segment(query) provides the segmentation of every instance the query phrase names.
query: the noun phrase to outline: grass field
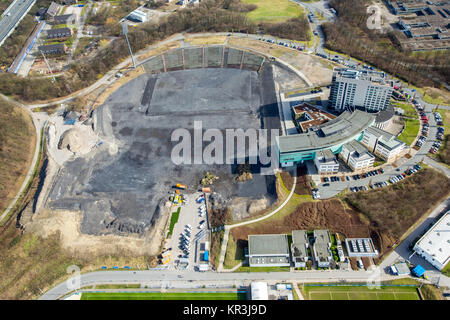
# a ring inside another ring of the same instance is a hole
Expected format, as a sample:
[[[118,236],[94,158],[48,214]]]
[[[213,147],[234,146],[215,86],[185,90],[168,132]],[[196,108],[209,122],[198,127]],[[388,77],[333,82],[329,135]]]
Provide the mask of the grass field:
[[[365,286],[337,286],[333,287],[309,286],[299,287],[303,292],[305,299],[312,300],[420,300],[416,287],[396,287],[382,286],[375,289],[370,289]]]
[[[250,19],[256,22],[283,22],[291,18],[298,17],[303,11],[300,5],[294,3],[288,0],[243,0],[244,3],[249,4],[253,4],[257,5],[257,9],[251,11],[247,14]]]
[[[81,300],[246,300],[246,292],[168,292],[164,293],[158,292],[84,292],[82,295]]]
[[[392,103],[394,106],[395,107],[402,108],[404,111],[404,115],[408,117],[417,118],[418,116],[416,111],[413,105],[409,103],[396,102],[392,102]]]
[[[420,125],[420,121],[416,119],[411,119],[405,118],[405,128],[402,133],[398,136],[398,139],[404,142],[409,146],[410,146],[416,137],[419,131]]]
[[[169,229],[168,236],[170,236],[173,232],[174,227],[177,222],[178,221],[181,208],[182,207],[178,207],[177,211],[173,212],[171,216]]]

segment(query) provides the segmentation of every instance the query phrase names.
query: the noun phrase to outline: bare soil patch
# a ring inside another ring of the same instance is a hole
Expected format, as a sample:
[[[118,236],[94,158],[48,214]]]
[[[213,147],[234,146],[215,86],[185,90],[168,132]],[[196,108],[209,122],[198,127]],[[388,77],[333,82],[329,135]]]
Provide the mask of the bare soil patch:
[[[294,230],[299,230],[328,229],[333,233],[338,232],[348,237],[366,237],[370,235],[370,230],[369,225],[360,219],[358,213],[350,209],[346,209],[343,203],[338,199],[333,199],[316,202],[309,202],[303,203],[296,208],[294,212],[278,220],[271,220],[271,224],[265,223],[258,223],[254,225],[249,225],[231,229],[231,233],[236,241],[243,240],[247,240],[249,234],[263,234],[290,233]]]

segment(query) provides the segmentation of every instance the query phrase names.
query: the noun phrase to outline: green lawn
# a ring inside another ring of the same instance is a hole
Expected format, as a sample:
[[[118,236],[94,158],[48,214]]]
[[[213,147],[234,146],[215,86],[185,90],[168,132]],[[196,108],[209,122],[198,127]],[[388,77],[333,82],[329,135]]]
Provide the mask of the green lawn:
[[[442,271],[443,274],[449,277],[450,277],[450,263],[448,263],[444,268]]]
[[[420,121],[416,119],[411,119],[405,118],[405,128],[402,133],[398,136],[398,139],[406,143],[409,147],[412,143],[416,137],[419,131],[420,125]]]
[[[242,266],[237,269],[236,272],[288,272],[290,271],[290,267],[254,267]]]
[[[300,285],[299,287],[302,291],[305,299],[312,300],[420,300],[416,287],[404,287],[382,286],[375,289],[370,289],[365,286],[335,286],[327,287],[311,286],[305,285],[304,287]]]
[[[393,102],[392,103],[394,107],[402,108],[404,111],[404,115],[408,117],[415,118],[419,117],[418,116],[416,111],[413,105],[409,103]]]
[[[246,300],[246,293],[240,292],[168,292],[164,293],[158,292],[83,292],[80,300]]]
[[[173,212],[171,216],[170,224],[169,229],[168,236],[170,236],[173,232],[174,227],[177,222],[178,221],[181,208],[182,207],[178,207],[177,211]]]
[[[291,18],[298,17],[303,11],[300,5],[294,3],[288,0],[243,0],[244,3],[249,4],[254,4],[258,6],[258,8],[248,13],[247,14],[250,19],[256,22],[283,22]]]

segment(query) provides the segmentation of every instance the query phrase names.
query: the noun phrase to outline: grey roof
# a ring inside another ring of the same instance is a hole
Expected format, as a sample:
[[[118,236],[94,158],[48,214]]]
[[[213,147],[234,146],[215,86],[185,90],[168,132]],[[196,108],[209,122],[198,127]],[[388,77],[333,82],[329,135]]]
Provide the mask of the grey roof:
[[[366,131],[369,133],[377,137],[377,138],[381,138],[381,137],[386,140],[390,140],[395,137],[395,136],[383,130],[373,126],[371,126],[366,129]]]
[[[281,153],[306,151],[329,148],[335,145],[342,143],[350,137],[356,136],[358,134],[374,123],[375,116],[373,115],[356,109],[353,113],[346,111],[336,118],[321,125],[316,127],[315,130],[310,130],[306,133],[284,136],[277,137],[279,149]]]
[[[71,19],[75,19],[75,15],[73,14],[66,14],[64,15],[59,15],[54,17],[55,21],[58,22],[65,22],[70,20]]]
[[[65,46],[64,44],[60,43],[58,44],[42,45],[38,47],[38,50],[43,51],[58,50],[64,50]]]
[[[319,159],[321,158],[326,162],[334,160],[336,160],[336,158],[334,154],[331,150],[327,149],[323,149],[325,150],[321,150],[317,153],[316,157]]]
[[[375,121],[375,123],[382,123],[389,120],[393,117],[394,117],[395,113],[394,107],[391,105],[390,104],[386,110],[384,110],[380,111],[377,115]]]
[[[56,34],[65,34],[69,33],[69,34],[71,33],[71,29],[69,28],[59,28],[55,29],[51,29],[47,30],[47,34],[48,36]]]
[[[287,236],[286,234],[279,234],[275,235],[248,235],[249,251],[249,255],[289,255],[289,252]]]
[[[348,149],[350,153],[354,153],[354,152],[358,153],[359,156],[361,156],[369,152],[362,144],[355,140],[351,140],[353,141],[348,142],[344,145],[346,149]]]
[[[320,243],[327,244],[331,243],[331,239],[330,234],[328,230],[314,230],[315,243]]]
[[[292,233],[292,246],[291,244],[292,254],[294,259],[299,258],[300,258],[301,261],[305,261],[308,256],[307,249],[309,243],[308,241],[307,232],[304,230],[293,230]]]
[[[408,266],[405,262],[401,262],[394,265],[397,269],[399,275],[410,274],[410,270]]]
[[[299,244],[308,243],[307,231],[303,230],[293,230],[292,233],[292,238],[293,244]]]
[[[314,246],[316,257],[316,259],[322,262],[330,261],[331,259],[331,253],[329,247],[324,243],[315,243]]]
[[[371,70],[362,69],[342,68],[338,67],[333,69],[333,76],[358,80],[363,80],[383,85],[386,85],[385,80],[385,73]]]
[[[57,3],[53,2],[52,2],[49,7],[47,11],[47,14],[51,16],[55,16],[59,8],[59,5]]]

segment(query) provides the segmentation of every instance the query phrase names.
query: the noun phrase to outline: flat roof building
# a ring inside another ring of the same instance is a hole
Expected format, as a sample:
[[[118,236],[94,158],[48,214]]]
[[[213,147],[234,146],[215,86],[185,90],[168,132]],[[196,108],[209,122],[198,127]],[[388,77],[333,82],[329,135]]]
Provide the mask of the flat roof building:
[[[147,13],[140,10],[136,9],[129,14],[127,18],[132,21],[142,22],[146,22],[147,20]]]
[[[309,257],[308,252],[309,242],[306,230],[292,230],[292,241],[291,248],[292,260],[294,264],[294,267],[299,268],[305,268]]]
[[[346,238],[345,241],[348,254],[349,257],[376,257],[378,256],[378,252],[374,246],[373,242],[371,238]]]
[[[374,112],[387,109],[392,93],[393,89],[385,80],[384,73],[374,71],[343,68],[335,68],[333,72],[332,83],[329,100],[333,109],[338,110],[347,110],[355,107]]]
[[[386,161],[390,161],[402,151],[406,148],[406,144],[398,139],[393,135],[385,131],[378,128],[372,126],[366,129],[363,136],[361,142],[368,150]]]
[[[355,140],[347,143],[343,145],[341,153],[339,155],[344,161],[353,171],[373,167],[373,165],[375,158],[362,144]]]
[[[252,282],[251,285],[251,300],[269,300],[268,291],[268,287],[267,283],[263,282]]]
[[[290,266],[290,257],[287,236],[286,234],[274,234],[270,235],[248,235],[248,254],[250,267],[262,267],[273,266],[275,267]]]
[[[439,270],[441,270],[448,264],[450,257],[450,211],[447,211],[415,244],[413,250]]]
[[[352,140],[361,140],[364,130],[373,124],[376,116],[359,110],[352,112],[346,111],[334,119],[329,121],[310,130],[306,133],[283,136],[276,137],[276,146],[281,166],[289,166],[307,160],[313,160],[319,150],[330,149],[335,155],[341,151],[342,145]]]
[[[331,238],[330,234],[328,230],[314,230],[314,237],[315,241],[313,246],[314,258],[319,268],[329,268],[331,262],[333,258],[331,251]]]
[[[314,159],[314,163],[317,169],[319,174],[330,174],[337,173],[339,170],[339,163],[336,158],[336,157],[332,151],[328,149],[324,149],[326,150],[321,150],[317,152],[315,157]]]
[[[303,102],[303,103],[296,105],[292,107],[293,118],[296,125],[300,133],[306,133],[309,129],[314,128],[337,117],[324,111],[309,104],[310,103]]]

